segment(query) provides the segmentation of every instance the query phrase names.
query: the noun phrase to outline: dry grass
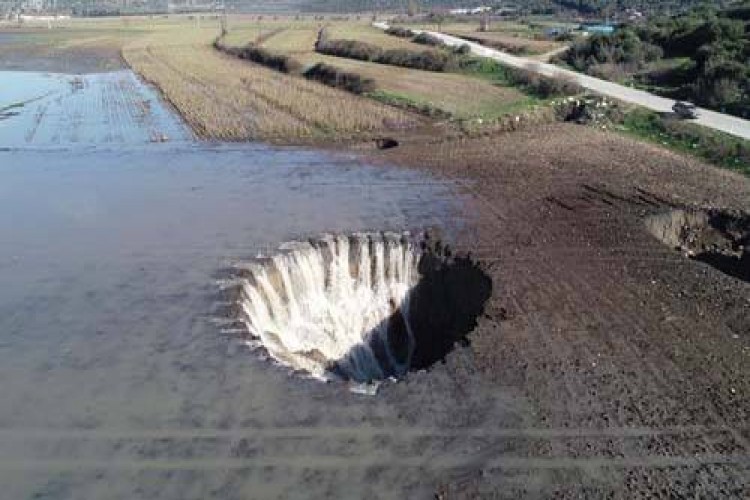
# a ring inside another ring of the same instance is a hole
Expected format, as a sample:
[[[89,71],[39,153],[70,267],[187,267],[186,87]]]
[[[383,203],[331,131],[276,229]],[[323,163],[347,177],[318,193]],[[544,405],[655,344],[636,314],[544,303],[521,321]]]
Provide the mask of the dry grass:
[[[417,126],[423,120],[409,112],[363,97],[352,95],[297,76],[282,75],[269,69],[219,54],[209,45],[219,33],[219,20],[206,18],[200,20],[171,16],[167,18],[133,18],[72,21],[70,26],[60,30],[39,29],[32,34],[41,47],[60,46],[70,51],[89,46],[108,46],[116,53],[120,47],[128,64],[145,78],[157,85],[200,137],[225,140],[251,139],[290,142],[377,134],[391,127]],[[288,54],[308,66],[323,62],[374,80],[378,99],[446,113],[458,118],[495,118],[528,104],[528,98],[515,89],[497,86],[488,81],[464,75],[428,72],[320,55],[313,52],[318,30],[325,23],[332,37],[363,40],[387,48],[404,47],[421,50],[426,48],[383,33],[369,26],[367,21],[316,20],[309,18],[299,20],[289,17],[265,18],[232,16],[229,20],[228,41],[237,47],[264,37],[263,47],[276,52]]]
[[[527,98],[516,89],[494,85],[488,81],[457,74],[428,72],[323,55],[315,52],[314,47],[320,24],[300,21],[287,24],[285,29],[263,42],[263,47],[278,52],[289,53],[306,66],[311,66],[318,62],[323,62],[374,80],[377,90],[420,107],[432,109],[463,119],[468,118],[492,119],[502,115],[527,102]],[[331,22],[326,25],[331,39],[352,39],[374,44],[384,48],[408,48],[412,50],[426,50],[424,46],[389,35],[363,22]]]
[[[266,21],[261,22],[255,21],[234,22],[230,27],[229,33],[225,40],[228,45],[240,46],[256,39],[263,34],[277,32],[262,43],[267,49],[289,53],[301,53],[313,51],[318,32],[322,27],[326,27],[330,39],[352,39],[377,45],[385,49],[402,48],[413,50],[422,50],[426,48],[412,42],[385,34],[382,30],[372,27],[369,22],[361,21],[329,21],[295,20],[288,18],[284,20]]]
[[[516,104],[525,103],[528,98],[517,89],[494,85],[487,81],[458,74],[429,72],[310,53],[301,58],[302,62],[309,63],[321,61],[374,80],[378,90],[407,99],[418,105],[422,105],[442,111],[458,118],[478,118],[491,119],[506,113]]]
[[[508,47],[518,53],[533,54],[540,54],[554,50],[560,47],[562,44],[552,41],[530,39],[497,32],[457,31],[452,31],[448,33],[458,36],[467,36],[481,41],[482,43],[500,48]]]
[[[147,79],[157,85],[201,137],[225,140],[259,139],[283,142],[291,142],[330,138],[342,138],[372,133],[391,127],[417,126],[418,120],[410,114],[384,105],[293,76],[284,75],[269,69],[222,55],[210,47],[211,35],[200,38],[194,34],[180,37],[174,35],[170,37],[153,36],[128,45],[123,52],[128,63]]]
[[[539,35],[531,31],[527,26],[516,23],[499,22],[491,25],[491,31],[480,32],[476,23],[449,23],[441,26],[441,31],[457,36],[466,36],[486,41],[490,44],[496,44],[513,48],[526,54],[541,54],[559,48],[562,44],[554,41],[534,38]],[[437,30],[435,25],[413,25],[417,29]]]
[[[313,51],[317,36],[318,30],[317,26],[290,26],[266,40],[262,45],[267,49],[292,55],[299,54],[309,53]]]
[[[384,49],[426,50],[428,47],[414,43],[407,39],[393,36],[387,34],[382,30],[373,27],[369,24],[359,23],[336,23],[331,25],[327,28],[329,39],[347,39],[356,40],[376,45]]]

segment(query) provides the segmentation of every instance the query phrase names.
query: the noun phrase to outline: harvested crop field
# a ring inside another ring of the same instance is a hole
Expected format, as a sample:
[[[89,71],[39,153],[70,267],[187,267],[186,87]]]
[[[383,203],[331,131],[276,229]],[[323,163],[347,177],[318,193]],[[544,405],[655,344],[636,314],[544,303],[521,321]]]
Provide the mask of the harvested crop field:
[[[301,53],[308,53],[312,51],[317,40],[318,26],[295,25],[286,28],[282,28],[265,39],[262,44],[264,47],[277,52],[294,55]],[[231,38],[229,38],[227,43],[231,43]],[[231,31],[229,37],[234,36]]]
[[[7,340],[3,338],[6,404],[0,445],[10,453],[0,470],[14,498],[39,497],[181,498],[315,497],[408,498],[749,498],[750,487],[750,286],[744,273],[750,193],[748,178],[621,135],[574,124],[546,124],[498,135],[485,127],[478,139],[409,112],[221,54],[211,47],[218,25],[180,22],[117,35],[128,64],[160,89],[202,139],[290,141],[362,139],[361,147],[324,153],[259,145],[145,144],[126,152],[107,147],[97,151],[4,150],[6,252],[2,264],[16,283],[3,291]],[[366,397],[342,382],[326,384],[293,375],[246,350],[237,333],[215,312],[229,306],[213,286],[244,261],[269,263],[269,250],[311,234],[398,229],[442,226],[455,257],[469,251],[484,284],[477,328],[448,339],[437,360]],[[311,63],[322,60],[376,79],[383,97],[404,96],[468,118],[532,103],[520,92],[465,75],[430,73],[313,54],[314,28],[277,31],[263,42]],[[141,126],[139,107],[148,97],[148,85],[119,83],[60,76],[72,95],[81,84],[97,99],[113,94],[132,115],[121,128],[127,140],[130,125]],[[249,23],[237,28],[234,44],[264,36]],[[24,117],[0,105],[0,127]],[[88,102],[72,111],[109,111],[121,108]],[[372,138],[394,147],[375,153]],[[19,230],[19,213],[35,222]],[[92,125],[77,129],[95,138]]]
[[[514,36],[503,33],[493,32],[481,32],[467,29],[467,30],[452,31],[447,33],[460,37],[465,37],[473,39],[485,45],[512,52],[522,54],[539,54],[551,51],[561,47],[561,44],[552,41],[538,40]]]
[[[471,339],[471,358],[483,382],[492,384],[497,391],[521,395],[532,404],[531,418],[523,425],[544,433],[543,439],[523,432],[514,435],[513,444],[498,436],[483,442],[488,460],[473,473],[445,482],[438,492],[448,498],[590,497],[641,498],[659,496],[748,497],[750,486],[750,285],[707,264],[686,258],[654,237],[646,224],[650,216],[693,205],[746,210],[750,207],[750,180],[738,175],[710,167],[656,147],[576,125],[550,125],[540,130],[517,132],[490,138],[427,145],[414,143],[381,155],[386,161],[418,166],[449,177],[466,179],[465,188],[475,196],[475,226],[462,244],[490,269],[496,291]],[[519,462],[504,461],[502,457],[523,457]]]
[[[321,62],[358,74],[373,81],[381,99],[394,104],[411,106],[461,119],[473,118],[493,119],[529,105],[534,101],[515,88],[498,86],[486,80],[453,73],[430,72],[319,54],[314,51],[318,27],[299,24],[284,28],[265,39],[262,44],[264,48],[277,52],[291,55],[306,66]],[[336,23],[327,27],[330,39],[350,39],[367,42],[386,49],[403,48],[413,51],[423,51],[429,48],[397,37],[388,35],[377,29],[366,25],[350,23]]]
[[[457,118],[475,118],[492,119],[530,104],[533,100],[515,88],[494,85],[487,81],[451,73],[436,73],[310,53],[298,58],[305,62],[322,61],[374,80],[377,89],[381,91],[386,98],[402,99],[415,105],[437,110]]]
[[[164,38],[149,38],[126,46],[123,52],[125,58],[144,78],[158,86],[200,137],[211,139],[236,140],[259,139],[288,142],[338,138],[412,127],[419,124],[419,119],[409,113],[312,82],[297,76],[286,75],[264,67],[221,54],[210,46],[211,32],[206,32],[206,40],[191,43],[189,35],[176,43]]]
[[[373,44],[385,49],[427,50],[431,47],[417,44],[405,38],[401,38],[387,34],[382,30],[374,27],[367,23],[358,24],[352,23],[339,23],[331,25],[327,30],[330,39],[353,39],[367,43]]]
[[[520,52],[527,54],[539,54],[553,50],[563,45],[552,40],[541,39],[541,29],[532,29],[525,25],[511,22],[496,22],[491,24],[490,31],[480,31],[478,22],[476,23],[449,23],[441,25],[440,31],[460,37],[464,36],[484,40],[491,44],[495,44],[509,48],[515,48]],[[435,24],[420,24],[412,26],[416,29],[437,30]]]

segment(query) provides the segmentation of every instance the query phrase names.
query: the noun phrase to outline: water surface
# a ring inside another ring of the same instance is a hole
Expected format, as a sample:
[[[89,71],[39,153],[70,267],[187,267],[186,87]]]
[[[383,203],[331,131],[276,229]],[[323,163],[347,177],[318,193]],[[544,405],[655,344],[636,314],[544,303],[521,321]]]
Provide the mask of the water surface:
[[[115,141],[104,140],[113,122],[105,122],[108,106],[97,104],[111,82],[133,82],[130,75],[93,76],[79,101],[65,90],[44,102],[66,114],[78,101],[82,118],[77,141],[55,121],[28,142],[23,134],[31,114],[9,118],[0,132],[0,214],[0,483],[7,498],[106,499],[304,498],[325,496],[394,498],[406,491],[429,491],[445,463],[429,475],[414,472],[430,466],[430,447],[406,450],[401,440],[392,440],[390,426],[398,426],[399,410],[391,400],[352,395],[345,386],[293,377],[284,369],[252,354],[215,322],[217,302],[216,274],[234,262],[269,251],[284,241],[325,232],[418,229],[433,225],[460,227],[460,203],[453,185],[410,171],[365,165],[351,158],[297,149],[277,149],[261,146],[210,146],[183,141],[150,145],[144,123],[133,118]],[[31,92],[15,88],[13,100],[70,84],[69,77],[38,75]],[[161,126],[177,132],[183,127],[157,103],[152,106]],[[423,406],[432,416],[437,392],[423,393]],[[396,458],[406,461],[397,467],[390,466]],[[116,109],[132,110],[132,101]],[[136,81],[144,95],[151,90]],[[57,130],[60,142],[49,144]]]
[[[190,132],[160,100],[155,90],[141,82],[131,70],[82,75],[17,71],[0,71],[0,148],[53,148],[91,146],[119,147],[125,145],[139,145],[151,142],[183,142],[190,139]]]

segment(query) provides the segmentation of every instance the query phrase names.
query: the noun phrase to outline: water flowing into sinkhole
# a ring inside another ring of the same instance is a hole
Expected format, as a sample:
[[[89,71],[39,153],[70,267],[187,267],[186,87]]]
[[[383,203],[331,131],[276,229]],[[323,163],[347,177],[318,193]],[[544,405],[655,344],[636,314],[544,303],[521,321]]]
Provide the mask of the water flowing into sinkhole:
[[[491,291],[491,281],[469,258],[452,257],[439,245],[417,244],[408,234],[388,233],[361,233],[350,235],[328,235],[312,240],[284,244],[276,255],[240,265],[235,296],[236,314],[249,333],[248,344],[264,349],[279,363],[319,378],[337,377],[362,382],[404,376],[410,369],[427,367],[445,356],[450,349],[473,329]]]

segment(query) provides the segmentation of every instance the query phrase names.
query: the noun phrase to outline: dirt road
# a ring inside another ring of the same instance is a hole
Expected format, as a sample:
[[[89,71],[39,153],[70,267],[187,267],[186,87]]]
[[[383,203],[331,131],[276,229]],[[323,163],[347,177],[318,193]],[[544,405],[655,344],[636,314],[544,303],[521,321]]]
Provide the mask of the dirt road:
[[[639,105],[658,112],[671,112],[674,100],[657,96],[644,91],[635,89],[565,69],[551,64],[540,62],[534,59],[515,56],[449,35],[441,33],[424,31],[440,39],[446,44],[450,46],[468,45],[474,54],[493,59],[512,67],[529,69],[546,76],[564,77],[576,82],[581,86],[594,92],[626,102]],[[694,122],[701,125],[746,139],[750,139],[750,121],[729,115],[705,109],[698,108],[698,117]],[[373,23],[376,28],[387,29],[388,25],[384,23]],[[422,30],[413,30],[418,34]]]

